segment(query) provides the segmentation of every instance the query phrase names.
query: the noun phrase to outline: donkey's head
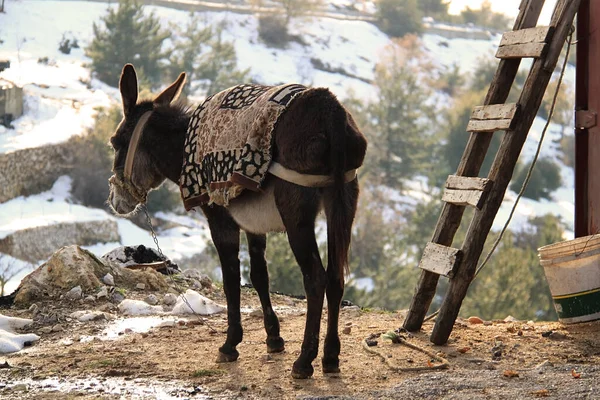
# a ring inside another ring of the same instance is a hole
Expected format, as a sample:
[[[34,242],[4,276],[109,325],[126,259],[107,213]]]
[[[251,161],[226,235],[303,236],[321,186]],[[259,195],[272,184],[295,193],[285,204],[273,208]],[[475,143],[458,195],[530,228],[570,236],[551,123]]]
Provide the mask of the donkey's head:
[[[109,180],[110,190],[108,202],[116,214],[127,215],[133,212],[138,205],[145,203],[148,191],[158,187],[165,180],[165,176],[158,169],[152,158],[150,149],[146,148],[142,139],[144,129],[152,123],[153,110],[169,104],[178,98],[186,78],[185,73],[181,73],[177,80],[152,100],[138,102],[138,87],[137,76],[134,68],[130,63],[123,67],[119,85],[123,106],[123,118],[110,140],[115,153],[114,161],[112,170],[114,174]]]

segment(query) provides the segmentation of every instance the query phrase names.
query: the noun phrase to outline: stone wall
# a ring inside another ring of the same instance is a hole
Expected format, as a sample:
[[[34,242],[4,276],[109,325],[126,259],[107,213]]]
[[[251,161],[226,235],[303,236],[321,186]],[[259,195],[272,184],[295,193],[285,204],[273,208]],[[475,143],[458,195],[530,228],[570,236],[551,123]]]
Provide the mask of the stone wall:
[[[34,263],[49,257],[59,248],[68,245],[90,245],[103,242],[120,242],[117,222],[113,220],[98,220],[93,221],[66,223],[30,228],[15,232],[0,240],[0,252],[5,253],[17,258]]]
[[[71,143],[67,142],[59,144],[19,150],[9,153],[0,154],[0,204],[21,195],[29,195],[48,190],[59,176],[66,174],[70,171],[73,160],[74,149]]]

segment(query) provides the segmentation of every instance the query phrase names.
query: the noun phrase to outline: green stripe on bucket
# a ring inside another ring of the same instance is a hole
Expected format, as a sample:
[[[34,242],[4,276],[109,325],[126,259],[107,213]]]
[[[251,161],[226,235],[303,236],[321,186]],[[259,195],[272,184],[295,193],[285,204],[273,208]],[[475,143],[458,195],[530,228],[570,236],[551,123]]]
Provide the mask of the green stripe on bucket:
[[[568,295],[552,296],[555,304],[555,308],[560,319],[579,317],[593,314],[600,313],[600,288],[598,289]]]

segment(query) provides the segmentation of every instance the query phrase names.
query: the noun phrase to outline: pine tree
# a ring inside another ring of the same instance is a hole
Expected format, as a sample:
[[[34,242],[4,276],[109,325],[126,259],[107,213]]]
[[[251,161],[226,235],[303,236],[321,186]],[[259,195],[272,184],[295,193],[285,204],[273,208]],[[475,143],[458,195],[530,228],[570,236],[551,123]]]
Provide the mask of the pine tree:
[[[146,16],[143,12],[143,6],[134,0],[120,0],[118,8],[109,8],[106,15],[102,18],[103,24],[93,24],[94,39],[86,49],[86,55],[92,59],[92,69],[98,78],[108,84],[116,87],[124,64],[131,63],[150,81],[153,86],[160,84],[162,69],[161,63],[167,57],[162,45],[169,33],[161,29],[159,18],[152,13]]]
[[[246,82],[249,78],[249,69],[241,70],[237,69],[237,57],[233,43],[225,41],[223,37],[224,26],[207,26],[201,29],[197,28],[202,23],[197,15],[192,14],[185,30],[181,31],[174,41],[174,46],[170,60],[169,71],[173,79],[182,71],[187,71],[190,84],[184,87],[184,94],[190,94],[202,90],[207,94],[212,94],[238,84]]]
[[[370,162],[375,163],[384,184],[393,187],[402,188],[403,182],[417,175],[425,175],[432,163],[431,152],[437,140],[435,136],[435,110],[430,101],[432,92],[423,71],[430,71],[434,68],[422,51],[420,42],[416,36],[407,36],[388,47],[380,63],[376,66],[375,83],[379,97],[377,101],[369,105],[367,111],[369,124],[366,128],[373,151]]]

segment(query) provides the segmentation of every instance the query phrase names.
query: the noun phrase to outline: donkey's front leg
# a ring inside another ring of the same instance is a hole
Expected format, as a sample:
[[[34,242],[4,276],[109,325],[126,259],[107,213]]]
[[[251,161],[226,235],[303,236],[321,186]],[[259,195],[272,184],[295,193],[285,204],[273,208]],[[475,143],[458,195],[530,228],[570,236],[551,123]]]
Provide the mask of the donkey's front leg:
[[[224,290],[227,301],[227,307],[228,325],[227,336],[225,344],[219,348],[219,355],[216,362],[230,362],[235,361],[240,357],[236,347],[242,340],[243,332],[241,323],[240,304],[240,282],[241,284],[239,253],[240,230],[237,224],[226,210],[222,207],[214,206],[210,207],[206,206],[203,210],[207,218],[211,232],[212,239],[217,250],[221,264]]]
[[[293,364],[292,377],[303,379],[311,377],[314,371],[312,361],[316,358],[318,351],[320,326],[325,290],[327,283],[327,275],[321,261],[315,235],[315,219],[319,209],[320,198],[317,189],[307,189],[282,181],[276,188],[276,199],[277,205],[288,234],[289,244],[302,271],[307,301],[307,315],[303,341],[299,358]]]
[[[272,307],[269,292],[269,279],[267,267],[267,263],[265,257],[266,239],[265,235],[252,234],[247,232],[246,234],[248,242],[251,268],[250,275],[251,281],[259,297],[263,311],[264,325],[267,335],[267,353],[283,352],[284,348],[284,341],[280,335],[280,326],[279,321]]]

